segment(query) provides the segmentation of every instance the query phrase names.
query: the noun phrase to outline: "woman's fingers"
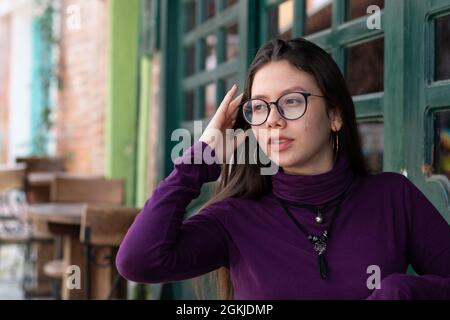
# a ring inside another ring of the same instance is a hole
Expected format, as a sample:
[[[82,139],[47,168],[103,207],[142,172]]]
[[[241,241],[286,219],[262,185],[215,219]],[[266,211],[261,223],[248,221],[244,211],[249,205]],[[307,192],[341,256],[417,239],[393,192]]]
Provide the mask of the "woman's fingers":
[[[242,93],[235,98],[233,100],[231,103],[231,105],[235,107],[238,106],[243,95],[243,93]]]
[[[242,95],[241,93],[238,97],[234,97],[237,91],[237,85],[233,85],[231,89],[227,92],[224,98],[218,108],[215,114],[200,138],[200,140],[213,144],[211,137],[213,130],[211,129],[219,130],[225,134],[226,129],[232,128],[234,126],[237,116],[237,111]]]
[[[237,91],[237,86],[238,85],[234,84],[231,89],[227,92],[218,109],[219,109],[223,112],[226,112],[231,101]]]
[[[236,118],[238,112],[238,108],[240,104],[240,102],[242,98],[243,93],[240,94],[240,95],[235,98],[232,102],[231,101],[227,110],[227,117]]]

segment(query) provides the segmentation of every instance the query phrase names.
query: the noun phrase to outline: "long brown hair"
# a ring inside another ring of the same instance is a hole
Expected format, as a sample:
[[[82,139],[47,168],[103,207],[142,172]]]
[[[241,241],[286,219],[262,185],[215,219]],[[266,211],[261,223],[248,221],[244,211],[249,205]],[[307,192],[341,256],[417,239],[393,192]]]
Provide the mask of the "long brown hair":
[[[339,133],[339,151],[347,154],[352,170],[359,175],[367,175],[368,171],[362,151],[357,125],[353,101],[341,72],[337,65],[328,53],[313,43],[302,38],[287,40],[275,39],[268,42],[259,49],[249,69],[242,98],[243,102],[251,97],[251,89],[255,73],[265,65],[273,61],[285,60],[300,70],[312,75],[315,79],[322,93],[327,99],[327,113],[335,107],[342,118],[343,124]],[[200,209],[230,197],[243,198],[257,198],[269,192],[271,188],[270,176],[260,174],[261,163],[252,164],[245,160],[245,164],[223,164],[220,178],[216,187],[214,196]],[[233,299],[234,293],[228,268],[223,267],[216,270],[210,274],[215,282],[219,299]],[[241,113],[239,113],[233,129],[241,129],[245,131],[251,127],[246,123]],[[249,147],[243,149],[245,159],[249,159]]]

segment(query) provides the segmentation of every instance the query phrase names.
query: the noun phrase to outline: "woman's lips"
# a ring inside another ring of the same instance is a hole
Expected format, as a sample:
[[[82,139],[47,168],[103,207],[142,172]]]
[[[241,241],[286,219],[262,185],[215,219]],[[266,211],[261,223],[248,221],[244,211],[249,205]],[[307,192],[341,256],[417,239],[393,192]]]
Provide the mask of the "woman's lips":
[[[271,139],[269,143],[269,148],[273,148],[275,150],[279,152],[283,151],[290,147],[291,143],[295,140],[291,139],[282,139],[278,140],[274,139],[273,140]]]

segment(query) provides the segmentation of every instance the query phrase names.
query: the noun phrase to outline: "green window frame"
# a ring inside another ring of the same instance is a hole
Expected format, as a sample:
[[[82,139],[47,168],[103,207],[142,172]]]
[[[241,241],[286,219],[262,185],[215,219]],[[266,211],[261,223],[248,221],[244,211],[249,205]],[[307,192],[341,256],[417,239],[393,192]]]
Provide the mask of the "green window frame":
[[[450,208],[449,204],[450,192],[450,180],[446,177],[428,172],[427,168],[433,168],[433,155],[435,150],[434,139],[436,132],[434,120],[437,112],[444,111],[450,111],[450,79],[434,81],[434,71],[436,47],[435,42],[435,22],[438,18],[450,15],[450,0],[430,0],[422,1],[414,0],[410,9],[411,31],[405,35],[408,44],[414,39],[421,39],[416,41],[415,50],[409,50],[408,60],[404,63],[411,67],[410,71],[417,75],[408,82],[410,92],[417,93],[414,97],[409,96],[410,109],[405,114],[405,123],[409,126],[405,129],[410,133],[406,138],[409,142],[406,148],[406,165],[411,179],[427,196],[440,211],[446,220],[450,223]]]
[[[194,119],[199,120],[204,118],[204,86],[213,83],[216,85],[216,105],[220,104],[225,92],[225,78],[239,74],[239,64],[237,59],[226,61],[226,38],[225,27],[234,23],[238,23],[238,14],[239,6],[236,4],[226,9],[224,0],[215,0],[216,15],[213,18],[206,20],[206,0],[183,0],[183,4],[196,2],[196,20],[195,27],[190,31],[186,32],[182,30],[183,37],[182,44],[182,53],[191,45],[195,47],[195,69],[192,75],[182,78],[182,92],[190,91],[194,91]],[[211,34],[215,34],[217,40],[216,51],[216,62],[217,66],[211,70],[204,70],[206,45],[204,38]],[[181,14],[181,26],[184,26],[184,21],[185,15]],[[186,110],[182,100],[180,105],[182,110]],[[180,54],[180,58],[184,58],[184,54]],[[184,126],[188,127],[188,123],[184,123]],[[185,61],[180,63],[184,65]]]
[[[239,77],[239,61],[237,58],[227,61],[226,58],[226,27],[236,24],[239,31],[239,4],[237,3],[227,8],[225,0],[214,0],[215,15],[207,20],[206,14],[207,0],[182,0],[182,7],[195,3],[195,24],[192,29],[188,31],[184,30],[186,15],[187,11],[182,9],[180,17],[180,34],[182,35],[181,46],[182,47],[179,57],[179,64],[185,68],[188,63],[186,53],[189,47],[194,47],[194,52],[195,67],[192,74],[185,76],[185,70],[181,70],[182,80],[181,79],[180,97],[184,97],[189,92],[193,92],[194,97],[193,102],[193,119],[185,119],[187,107],[185,99],[181,98],[180,101],[181,127],[188,129],[193,134],[194,132],[193,127],[194,121],[202,121],[203,130],[209,120],[205,114],[205,108],[206,103],[205,99],[206,87],[211,84],[215,86],[215,106],[217,109],[225,94],[226,88],[225,84],[228,77]],[[207,71],[206,64],[206,54],[207,48],[206,37],[212,34],[216,37],[215,53],[215,67]],[[194,213],[211,195],[213,191],[212,184],[205,184],[200,196],[192,202],[188,208],[188,215]],[[200,137],[194,137],[195,140]]]

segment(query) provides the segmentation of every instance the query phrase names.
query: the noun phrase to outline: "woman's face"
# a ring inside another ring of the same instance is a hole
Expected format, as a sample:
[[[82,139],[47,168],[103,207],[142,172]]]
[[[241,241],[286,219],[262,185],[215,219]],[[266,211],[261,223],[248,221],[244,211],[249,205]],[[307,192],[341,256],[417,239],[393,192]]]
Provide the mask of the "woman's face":
[[[318,174],[331,170],[333,166],[333,153],[330,141],[330,130],[336,131],[341,128],[342,122],[339,116],[332,111],[327,116],[326,107],[326,101],[323,97],[309,96],[306,113],[300,118],[296,120],[287,120],[281,117],[274,104],[271,105],[270,112],[267,120],[263,125],[251,126],[260,146],[266,155],[287,173],[298,174]],[[258,98],[269,102],[276,101],[279,97],[288,92],[298,91],[310,93],[316,95],[323,95],[312,75],[298,69],[285,60],[270,62],[264,66],[255,74],[251,90],[252,99]],[[270,139],[276,137],[279,133],[280,140]]]

